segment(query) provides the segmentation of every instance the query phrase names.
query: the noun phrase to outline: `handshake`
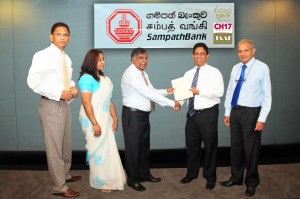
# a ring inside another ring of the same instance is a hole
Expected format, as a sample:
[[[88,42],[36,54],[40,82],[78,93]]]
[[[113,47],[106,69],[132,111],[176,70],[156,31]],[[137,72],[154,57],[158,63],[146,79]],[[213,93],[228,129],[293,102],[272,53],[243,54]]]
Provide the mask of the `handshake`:
[[[181,108],[181,103],[180,105],[179,101],[175,101],[175,103],[174,107],[172,107],[173,110],[178,112]],[[167,92],[169,95],[173,95],[174,93],[174,88],[167,88]]]
[[[181,104],[177,101],[175,101],[175,106],[171,108],[174,110],[178,112],[181,108]]]

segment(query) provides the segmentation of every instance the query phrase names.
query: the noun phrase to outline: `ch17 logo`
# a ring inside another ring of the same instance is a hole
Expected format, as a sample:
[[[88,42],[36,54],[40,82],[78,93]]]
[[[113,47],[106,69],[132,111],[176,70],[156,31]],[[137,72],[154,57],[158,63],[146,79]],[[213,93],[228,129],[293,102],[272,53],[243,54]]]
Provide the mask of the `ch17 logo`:
[[[230,30],[232,28],[232,24],[230,23],[215,23],[214,25],[214,29],[217,30]]]

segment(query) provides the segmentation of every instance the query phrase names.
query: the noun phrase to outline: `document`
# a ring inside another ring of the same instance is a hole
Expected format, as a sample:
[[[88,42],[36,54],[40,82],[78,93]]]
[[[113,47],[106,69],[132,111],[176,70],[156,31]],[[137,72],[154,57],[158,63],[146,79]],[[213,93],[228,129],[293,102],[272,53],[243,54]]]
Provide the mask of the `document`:
[[[176,79],[172,80],[171,81],[172,86],[174,89],[174,95],[175,101],[184,100],[193,97],[193,94],[191,90],[190,92],[191,86],[187,78],[183,77],[179,78]]]

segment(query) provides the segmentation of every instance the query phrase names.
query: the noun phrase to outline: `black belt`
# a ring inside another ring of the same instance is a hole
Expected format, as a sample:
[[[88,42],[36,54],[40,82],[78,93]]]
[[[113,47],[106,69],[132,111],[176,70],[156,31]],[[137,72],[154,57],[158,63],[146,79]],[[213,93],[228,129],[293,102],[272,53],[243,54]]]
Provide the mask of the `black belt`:
[[[45,96],[41,96],[42,99],[51,100]]]
[[[41,99],[49,100],[53,100],[51,99],[49,99],[49,98],[45,96],[41,96]],[[61,101],[65,101],[66,100],[60,99]]]
[[[219,104],[217,104],[213,106],[212,107],[203,109],[195,110],[195,113],[200,113],[211,110],[218,107]]]
[[[232,108],[235,109],[251,109],[252,108],[253,109],[257,109],[262,107],[249,107],[245,106],[237,105],[234,107]]]
[[[149,113],[151,112],[149,111],[150,112],[140,110],[138,109],[125,106],[122,106],[125,108],[130,110],[131,111],[136,112]]]

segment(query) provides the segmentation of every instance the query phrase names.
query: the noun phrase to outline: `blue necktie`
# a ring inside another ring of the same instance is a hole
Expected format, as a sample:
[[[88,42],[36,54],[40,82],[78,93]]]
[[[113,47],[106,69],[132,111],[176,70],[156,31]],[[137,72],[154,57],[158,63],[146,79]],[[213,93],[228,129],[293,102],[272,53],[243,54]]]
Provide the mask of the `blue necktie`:
[[[244,81],[244,72],[247,67],[248,66],[244,65],[243,64],[241,74],[237,84],[234,91],[231,103],[231,106],[232,108],[236,106],[238,101],[239,96],[242,85]]]
[[[195,111],[194,106],[194,96],[190,98],[189,99],[188,113],[190,116],[194,115]],[[200,68],[198,67],[194,75],[191,87],[196,87],[197,85],[197,84],[199,73]]]

